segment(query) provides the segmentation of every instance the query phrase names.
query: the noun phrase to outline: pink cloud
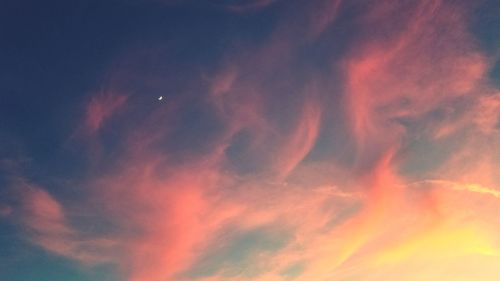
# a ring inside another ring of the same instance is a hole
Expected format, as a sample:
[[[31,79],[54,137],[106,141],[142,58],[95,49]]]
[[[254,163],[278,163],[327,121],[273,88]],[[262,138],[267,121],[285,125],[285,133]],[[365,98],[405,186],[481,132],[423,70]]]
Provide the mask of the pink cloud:
[[[118,128],[112,156],[99,158],[98,169],[82,182],[90,198],[82,204],[95,208],[88,212],[111,223],[104,233],[86,233],[77,227],[69,209],[41,187],[24,187],[22,223],[32,242],[53,253],[87,263],[112,262],[132,281],[190,280],[183,274],[197,268],[199,260],[211,249],[226,246],[232,237],[224,232],[231,228],[242,232],[275,227],[289,236],[280,248],[255,253],[255,263],[265,269],[251,280],[283,280],[282,273],[295,264],[303,264],[296,280],[338,280],[356,277],[365,280],[384,280],[421,266],[425,280],[442,280],[447,273],[432,268],[440,261],[449,270],[472,264],[473,269],[499,273],[492,265],[500,252],[498,219],[493,216],[498,210],[498,94],[484,78],[488,70],[487,56],[480,51],[466,27],[466,11],[442,0],[412,2],[376,1],[361,9],[353,21],[359,26],[359,36],[339,62],[330,62],[334,54],[325,53],[325,71],[296,67],[308,64],[297,57],[326,36],[346,2],[330,1],[304,2],[299,13],[287,10],[266,44],[256,47],[244,46],[225,56],[221,65],[213,74],[200,76],[197,71],[186,71],[186,96],[173,96],[160,106],[147,108],[147,112],[116,120],[132,125]],[[417,181],[402,172],[406,146],[424,139],[432,144],[452,138],[461,133],[456,149],[431,172],[421,172]],[[128,97],[106,94],[91,98],[82,126],[90,133],[95,135],[126,103]],[[117,90],[131,77],[158,88],[166,87],[162,72],[154,75],[140,73],[141,56],[131,53],[131,70],[117,72]],[[320,161],[309,154],[316,149],[323,153],[317,142],[324,134],[331,143],[321,145],[355,155],[352,162],[337,155],[321,155]],[[221,262],[205,280],[227,280],[226,263]],[[237,9],[265,7],[275,1],[256,1]],[[199,104],[204,108],[189,118],[186,112]],[[349,133],[353,144],[337,141]],[[232,275],[230,280],[245,280],[244,273]],[[183,143],[186,139],[202,140],[194,145]],[[191,84],[202,85],[201,90],[191,92]],[[470,256],[484,261],[484,265],[472,263]],[[434,113],[442,111],[447,115],[439,120]],[[202,127],[206,119],[218,125]],[[331,124],[346,122],[345,128]],[[234,166],[251,163],[251,168]],[[131,110],[145,110],[130,104]]]
[[[487,69],[486,59],[473,44],[470,36],[467,32],[459,10],[441,1],[424,1],[404,13],[409,14],[405,20],[398,22],[394,20],[401,7],[384,2],[380,7],[375,8],[366,18],[367,24],[379,25],[390,34],[388,38],[370,38],[360,46],[360,50],[346,64],[348,94],[346,98],[349,105],[349,113],[354,133],[360,142],[366,141],[378,132],[386,138],[389,134],[398,139],[400,133],[393,119],[400,118],[417,118],[458,98],[473,97],[476,88]],[[453,27],[453,32],[438,33],[434,26]],[[394,25],[405,26],[405,29],[394,29]]]
[[[97,133],[111,117],[126,103],[127,97],[120,95],[115,95],[111,93],[105,93],[98,96],[94,96],[87,105],[86,109],[86,113],[84,125],[86,131],[91,135]]]
[[[315,104],[317,101],[307,101],[303,108],[303,113],[299,115],[297,124],[292,133],[287,136],[287,140],[284,141],[277,157],[276,168],[280,178],[285,178],[304,158],[314,146],[319,133],[321,122],[321,112],[322,110],[319,105]]]
[[[46,250],[55,254],[76,260],[89,265],[97,264],[105,262],[109,262],[110,257],[104,254],[104,249],[108,250],[113,247],[113,241],[102,238],[84,238],[80,232],[72,227],[69,220],[66,216],[66,212],[63,206],[45,190],[37,186],[30,184],[21,182],[15,188],[19,193],[21,200],[21,206],[19,219],[22,227],[29,239],[35,244]]]
[[[9,216],[12,212],[12,208],[10,206],[6,205],[0,205],[0,217],[5,217]]]

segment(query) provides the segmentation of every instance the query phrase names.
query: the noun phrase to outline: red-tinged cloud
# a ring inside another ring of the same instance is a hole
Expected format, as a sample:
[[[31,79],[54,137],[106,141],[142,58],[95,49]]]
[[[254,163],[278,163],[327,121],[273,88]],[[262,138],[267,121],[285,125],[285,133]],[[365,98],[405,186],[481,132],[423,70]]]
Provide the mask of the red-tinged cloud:
[[[490,95],[486,95],[482,97],[478,100],[478,104],[474,111],[474,122],[483,134],[491,135],[498,134],[498,123],[500,119],[500,93],[499,92]]]
[[[37,186],[20,181],[13,186],[14,189],[20,202],[20,207],[11,212],[18,220],[21,227],[26,234],[29,240],[40,247],[54,254],[73,259],[88,265],[92,265],[109,262],[109,253],[104,252],[113,248],[113,241],[103,238],[90,238],[86,237],[71,225],[70,221],[66,215],[66,211],[62,205],[45,190]]]
[[[317,0],[275,4],[283,13],[268,38],[257,46],[241,44],[221,56],[211,72],[182,68],[142,72],[157,55],[164,59],[164,52],[132,52],[125,59],[130,69],[118,69],[109,93],[121,92],[133,84],[126,97],[105,93],[92,98],[82,125],[98,141],[96,133],[108,130],[106,124],[127,102],[127,113],[112,121],[119,124],[102,144],[102,149],[111,151],[92,163],[91,176],[79,181],[88,197],[79,208],[69,209],[41,188],[30,187],[23,193],[21,222],[32,242],[51,252],[80,261],[107,262],[117,267],[128,281],[200,280],[302,280],[390,280],[399,275],[404,280],[472,280],[497,280],[500,251],[500,221],[495,215],[499,210],[499,93],[488,79],[488,55],[480,49],[469,30],[467,6],[447,1],[374,1],[358,2]],[[108,223],[102,230],[85,232],[78,220],[79,211]],[[160,103],[141,94],[144,89],[173,93]],[[275,1],[254,1],[249,7],[265,8]],[[352,30],[349,36],[339,30]]]
[[[84,127],[85,132],[91,135],[98,133],[99,131],[110,118],[126,103],[127,97],[122,95],[117,95],[110,93],[105,93],[92,97],[86,107]]]
[[[138,166],[129,167],[115,177],[107,178],[98,187],[106,190],[99,193],[106,210],[122,230],[119,240],[121,246],[125,252],[130,253],[122,261],[123,269],[130,273],[130,280],[164,280],[168,278],[172,278],[173,274],[187,266],[192,258],[194,248],[205,239],[210,232],[203,217],[208,210],[209,202],[204,193],[212,188],[215,175],[211,175],[211,170],[204,166],[192,167],[196,172],[177,168],[171,169],[148,162],[137,162]]]
[[[292,133],[288,134],[282,148],[278,149],[278,158],[275,165],[280,178],[285,178],[304,158],[311,150],[316,142],[321,124],[321,113],[322,109],[319,105],[310,103],[316,103],[316,101],[305,101],[308,103],[303,106],[303,113],[298,116],[297,124]]]
[[[364,21],[378,30],[373,32],[388,33],[386,37],[370,37],[360,39],[362,43],[351,59],[346,62],[348,112],[354,133],[360,145],[374,137],[397,140],[400,136],[398,120],[421,118],[424,115],[436,110],[447,107],[455,101],[461,99],[475,99],[478,85],[487,71],[486,58],[480,53],[467,32],[462,11],[456,7],[452,7],[444,1],[423,1],[410,4],[391,4],[384,2],[368,13]],[[453,32],[440,32],[449,28],[453,28]],[[399,14],[403,14],[406,18],[401,21]],[[435,29],[438,25],[443,29]]]
[[[12,208],[10,206],[6,205],[0,205],[0,217],[5,217],[9,216],[12,212]]]

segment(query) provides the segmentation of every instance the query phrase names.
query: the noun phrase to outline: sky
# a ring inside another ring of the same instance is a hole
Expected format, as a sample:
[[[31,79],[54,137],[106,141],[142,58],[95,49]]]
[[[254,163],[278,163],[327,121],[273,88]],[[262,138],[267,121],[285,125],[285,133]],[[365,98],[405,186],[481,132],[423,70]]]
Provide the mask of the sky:
[[[183,0],[1,0],[0,5],[0,280],[13,281],[398,281],[468,280],[495,281],[500,279],[500,49],[500,2],[493,0]]]

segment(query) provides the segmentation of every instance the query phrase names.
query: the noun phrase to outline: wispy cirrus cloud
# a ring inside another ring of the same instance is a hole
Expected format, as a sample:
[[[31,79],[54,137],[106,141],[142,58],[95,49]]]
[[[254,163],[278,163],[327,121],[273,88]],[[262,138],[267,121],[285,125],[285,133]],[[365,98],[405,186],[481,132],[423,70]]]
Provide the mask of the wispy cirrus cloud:
[[[178,49],[132,51],[119,58],[127,62],[109,71],[115,75],[106,91],[90,98],[81,124],[88,136],[113,153],[104,154],[89,166],[89,176],[77,181],[87,196],[75,214],[42,187],[23,187],[20,222],[33,243],[53,253],[82,262],[111,263],[130,281],[191,280],[387,280],[399,275],[405,280],[440,280],[444,278],[496,280],[500,251],[498,211],[499,118],[498,91],[488,78],[490,60],[468,29],[468,6],[444,0],[408,1],[362,1],[356,2],[319,0],[315,1],[279,1],[280,17],[263,42],[232,45],[233,49],[214,57],[216,63],[197,67],[190,63],[160,67],[151,61],[176,61],[169,51]],[[78,212],[86,213],[93,220],[103,219],[107,225],[98,231],[84,231],[79,225]],[[264,9],[275,1],[256,1],[236,3],[233,10]],[[163,101],[149,104],[150,93],[166,93]],[[421,157],[436,160],[431,165],[421,164]],[[108,136],[110,119],[117,124]],[[454,149],[434,154],[450,144]],[[126,104],[127,112],[114,117]]]
[[[27,237],[31,242],[52,253],[82,262],[83,264],[92,265],[109,262],[112,253],[108,251],[113,248],[113,241],[105,238],[95,238],[87,237],[77,229],[72,226],[71,222],[67,216],[65,208],[53,197],[41,187],[28,183],[22,180],[17,180],[12,187],[19,202],[15,208],[10,206],[10,213],[18,223]]]
[[[95,96],[91,98],[86,107],[85,117],[84,128],[83,130],[92,135],[97,133],[101,130],[105,123],[126,103],[127,97],[123,95],[118,95],[108,92],[106,92]]]

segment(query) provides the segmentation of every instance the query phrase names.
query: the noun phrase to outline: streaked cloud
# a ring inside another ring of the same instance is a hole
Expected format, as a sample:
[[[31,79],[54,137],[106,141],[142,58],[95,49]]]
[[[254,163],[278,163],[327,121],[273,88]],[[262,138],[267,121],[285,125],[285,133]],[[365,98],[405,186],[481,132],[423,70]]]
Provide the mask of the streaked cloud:
[[[165,48],[132,48],[116,59],[126,62],[109,68],[112,80],[104,91],[88,98],[83,117],[76,126],[105,153],[83,168],[82,176],[69,181],[82,189],[83,198],[56,198],[58,193],[26,176],[12,187],[21,198],[19,206],[0,207],[0,216],[14,216],[25,238],[49,252],[88,265],[110,264],[129,281],[202,280],[295,280],[299,281],[358,280],[431,280],[470,280],[473,276],[492,281],[500,275],[500,220],[496,217],[500,187],[499,121],[500,103],[498,90],[488,77],[491,66],[489,55],[469,30],[470,7],[465,4],[441,0],[407,1],[317,1],[238,1],[227,6],[232,17],[253,15],[235,15],[230,11],[277,9],[280,17],[260,42],[237,42],[205,63],[175,63],[185,42],[173,42]],[[433,152],[447,146],[454,147],[437,155]],[[159,93],[166,98],[160,104],[154,97]],[[436,159],[429,167],[423,159]],[[157,61],[170,62],[158,68]]]

